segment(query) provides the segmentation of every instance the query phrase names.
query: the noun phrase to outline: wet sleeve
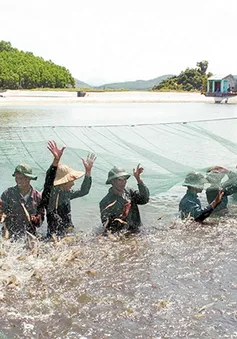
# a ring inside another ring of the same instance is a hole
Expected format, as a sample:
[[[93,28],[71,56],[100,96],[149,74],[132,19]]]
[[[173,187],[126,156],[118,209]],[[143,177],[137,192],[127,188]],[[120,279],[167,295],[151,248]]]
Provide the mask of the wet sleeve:
[[[3,214],[4,212],[7,216],[10,213],[8,200],[7,191],[4,191],[1,196],[2,204],[2,208]]]
[[[210,215],[213,211],[213,208],[209,205],[204,209],[202,209],[202,211],[200,215],[196,217],[195,216],[195,221],[197,222],[201,222],[205,220],[206,218],[210,216]]]
[[[213,202],[217,196],[219,191],[219,187],[210,187],[206,189],[206,195],[207,201],[209,204]]]
[[[80,189],[75,191],[70,191],[70,200],[87,195],[89,192],[92,184],[92,180],[91,176],[85,176]]]
[[[189,212],[190,216],[192,216],[193,217],[195,221],[200,222],[204,220],[213,212],[213,208],[209,205],[207,207],[203,208],[201,208],[199,204],[191,200],[189,200],[188,199],[186,208]]]
[[[57,166],[53,166],[51,165],[48,170],[47,170],[45,179],[44,188],[42,194],[41,202],[39,204],[37,208],[37,212],[40,213],[42,213],[42,211],[45,207],[47,209],[49,202],[50,194],[53,187],[54,180],[56,176]]]
[[[143,205],[149,202],[149,196],[150,194],[148,189],[144,183],[142,182],[138,184],[138,190],[132,192],[132,196],[136,204]]]

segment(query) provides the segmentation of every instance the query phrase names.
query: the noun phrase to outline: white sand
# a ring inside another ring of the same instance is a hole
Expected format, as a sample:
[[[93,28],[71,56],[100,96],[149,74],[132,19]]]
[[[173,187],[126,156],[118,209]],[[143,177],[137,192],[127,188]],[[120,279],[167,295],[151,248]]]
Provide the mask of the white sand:
[[[208,103],[214,103],[214,99],[200,94],[201,93],[185,93],[163,92],[133,91],[135,92],[88,92],[85,97],[77,97],[77,92],[55,91],[33,91],[9,90],[6,92],[0,94],[4,97],[0,97],[0,106],[21,105],[57,104],[68,103],[144,103],[160,103],[164,102],[177,103],[187,102]],[[229,103],[237,103],[237,97],[233,97],[228,100]]]

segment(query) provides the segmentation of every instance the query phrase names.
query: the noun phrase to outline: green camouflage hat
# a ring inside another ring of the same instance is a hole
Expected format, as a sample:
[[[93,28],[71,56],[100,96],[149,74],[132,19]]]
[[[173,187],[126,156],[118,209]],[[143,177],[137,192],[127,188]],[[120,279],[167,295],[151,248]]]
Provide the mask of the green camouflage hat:
[[[191,187],[195,188],[202,189],[204,184],[205,183],[207,182],[205,178],[201,173],[195,172],[191,172],[189,173],[188,173],[182,185],[184,186]]]
[[[11,175],[15,177],[15,174],[18,173],[19,173],[33,180],[37,180],[37,176],[33,175],[32,172],[32,168],[26,164],[22,164],[18,165],[15,169],[14,173]]]
[[[117,168],[115,165],[108,173],[108,178],[106,182],[106,184],[111,184],[113,179],[116,179],[120,177],[126,177],[127,180],[131,175],[127,173],[124,169],[120,168]]]
[[[212,171],[208,173],[207,172],[206,178],[209,183],[214,184],[220,184],[222,179],[224,178],[225,174],[226,173],[215,172],[217,171]]]

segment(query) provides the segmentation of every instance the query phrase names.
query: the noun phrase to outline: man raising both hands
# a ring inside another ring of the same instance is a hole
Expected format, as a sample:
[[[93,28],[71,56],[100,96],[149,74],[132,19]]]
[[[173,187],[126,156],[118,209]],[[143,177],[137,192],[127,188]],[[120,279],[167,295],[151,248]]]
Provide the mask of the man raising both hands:
[[[109,172],[106,184],[111,184],[112,186],[109,190],[108,194],[100,201],[100,208],[101,218],[104,228],[104,232],[110,231],[114,233],[124,230],[134,233],[138,232],[141,225],[141,220],[139,210],[137,205],[143,205],[149,202],[149,191],[141,179],[141,175],[144,170],[139,164],[133,171],[133,174],[137,181],[138,187],[137,191],[126,187],[127,181],[131,175],[121,168],[113,167]]]

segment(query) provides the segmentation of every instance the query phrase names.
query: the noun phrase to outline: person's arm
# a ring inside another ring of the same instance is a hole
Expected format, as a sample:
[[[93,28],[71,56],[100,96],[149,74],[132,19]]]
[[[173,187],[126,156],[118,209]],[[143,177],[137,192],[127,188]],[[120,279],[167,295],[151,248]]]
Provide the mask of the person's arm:
[[[138,186],[138,190],[132,192],[133,200],[134,198],[135,203],[142,205],[148,203],[149,199],[149,191],[145,184],[143,182],[141,178],[141,174],[143,173],[144,169],[145,168],[140,167],[140,164],[138,164],[136,169],[133,169],[133,174],[137,181]]]
[[[75,191],[72,190],[70,193],[70,198],[71,200],[76,198],[84,196],[88,194],[90,190],[92,183],[91,171],[93,166],[96,159],[96,158],[95,154],[91,153],[89,153],[87,157],[87,159],[82,158],[82,160],[85,170],[85,176],[80,189]]]
[[[75,190],[71,190],[70,193],[70,200],[72,200],[79,197],[82,197],[88,194],[90,190],[92,183],[92,178],[87,176],[85,176],[80,189],[73,191]]]
[[[93,166],[96,159],[96,157],[94,153],[90,153],[87,155],[87,159],[81,158],[85,169],[85,175],[86,177],[90,177],[91,175],[91,171]]]
[[[9,207],[8,200],[7,196],[6,191],[4,191],[1,196],[1,207],[2,213],[7,214],[5,215],[9,214]]]
[[[54,140],[51,141],[48,141],[48,143],[47,147],[54,157],[53,162],[47,171],[46,174],[43,192],[42,191],[42,196],[40,204],[37,207],[37,214],[42,214],[42,210],[47,209],[47,208],[49,201],[51,191],[56,175],[57,167],[65,149],[63,146],[60,150]]]
[[[206,218],[210,216],[210,215],[213,211],[213,209],[211,205],[209,205],[203,209],[196,208],[196,210],[194,206],[194,211],[192,212],[194,216],[194,220],[197,222],[201,222],[205,220]],[[195,218],[195,215],[199,215],[197,216]],[[191,216],[191,213],[190,214]]]
[[[207,218],[212,213],[215,208],[220,202],[224,194],[224,192],[220,190],[219,190],[217,195],[213,202],[204,209],[202,209],[202,213],[197,217],[196,216],[195,221],[200,222],[201,222]]]
[[[180,210],[182,219],[184,219],[188,217],[192,217],[197,221],[201,221],[201,219],[203,220],[208,216],[210,215],[213,209],[212,208],[209,204],[204,210],[201,206],[201,204],[198,198],[197,199],[193,199],[193,197],[188,197],[187,195],[181,200],[180,204],[179,209]],[[200,220],[197,219],[200,218]]]
[[[0,223],[3,217],[2,203],[2,201],[0,198]]]

